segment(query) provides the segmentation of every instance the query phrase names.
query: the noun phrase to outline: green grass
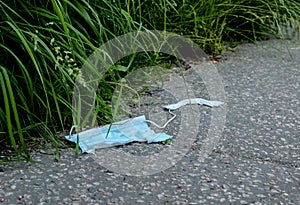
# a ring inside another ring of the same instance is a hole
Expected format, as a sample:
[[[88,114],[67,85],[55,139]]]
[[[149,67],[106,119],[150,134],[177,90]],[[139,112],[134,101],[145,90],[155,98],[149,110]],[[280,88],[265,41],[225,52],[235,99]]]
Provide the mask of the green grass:
[[[116,1],[100,0],[48,0],[43,1],[33,0],[16,0],[6,1],[0,0],[0,128],[0,161],[30,159],[30,150],[35,148],[42,149],[46,147],[54,148],[56,156],[58,156],[58,148],[64,145],[62,141],[57,136],[59,132],[69,129],[74,124],[72,116],[72,97],[75,79],[80,73],[81,66],[93,51],[98,47],[113,38],[129,32],[150,29],[163,30],[176,33],[190,38],[201,46],[207,53],[217,55],[225,51],[226,46],[246,41],[253,41],[263,39],[267,34],[280,37],[289,24],[295,27],[299,26],[300,3],[292,0],[258,0],[254,1],[238,0],[158,0]],[[154,65],[159,61],[163,60],[159,55],[144,52],[138,55],[133,55],[123,59],[119,62],[120,66],[112,67],[103,77],[96,101],[97,119],[98,124],[105,124],[111,122],[114,117],[110,110],[110,101],[114,90],[120,79],[134,68],[147,65]]]

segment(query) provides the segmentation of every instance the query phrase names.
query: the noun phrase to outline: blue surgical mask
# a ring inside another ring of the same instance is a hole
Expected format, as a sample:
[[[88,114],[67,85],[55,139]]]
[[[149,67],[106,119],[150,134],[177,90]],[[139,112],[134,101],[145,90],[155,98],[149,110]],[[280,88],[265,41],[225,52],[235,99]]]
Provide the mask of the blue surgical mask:
[[[107,125],[100,127],[95,128],[84,131],[78,133],[79,141],[79,146],[84,154],[84,152],[90,153],[95,151],[95,149],[103,148],[121,145],[126,144],[132,142],[148,142],[148,143],[165,141],[172,138],[172,136],[162,132],[160,133],[156,133],[148,127],[146,117],[144,115],[137,117],[133,118],[114,123],[111,125]],[[77,134],[72,134],[66,137],[67,140],[77,143]]]

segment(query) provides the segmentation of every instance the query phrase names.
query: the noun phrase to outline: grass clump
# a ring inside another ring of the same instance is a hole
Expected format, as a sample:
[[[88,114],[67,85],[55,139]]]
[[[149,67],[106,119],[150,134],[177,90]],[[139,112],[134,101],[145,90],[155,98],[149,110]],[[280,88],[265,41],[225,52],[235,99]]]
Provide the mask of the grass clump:
[[[56,150],[63,144],[57,134],[64,130],[68,130],[73,123],[72,112],[72,98],[75,78],[81,75],[80,68],[92,52],[98,47],[113,38],[129,32],[151,29],[173,32],[190,38],[200,45],[206,52],[217,55],[223,52],[226,45],[237,42],[258,40],[269,34],[280,38],[286,28],[299,26],[300,3],[292,0],[283,1],[279,0],[258,0],[254,1],[238,0],[210,0],[206,1],[186,0],[139,0],[135,1],[105,0],[56,0],[40,1],[36,0],[8,1],[0,0],[0,129],[0,162],[7,160],[15,160],[30,159],[30,149],[35,147],[42,148],[48,145]],[[102,125],[111,121],[110,101],[114,89],[120,79],[131,70],[110,69],[102,80],[97,101],[98,122]],[[139,55],[134,55],[123,59],[121,65],[128,68],[154,64],[162,59],[159,55],[146,53]]]

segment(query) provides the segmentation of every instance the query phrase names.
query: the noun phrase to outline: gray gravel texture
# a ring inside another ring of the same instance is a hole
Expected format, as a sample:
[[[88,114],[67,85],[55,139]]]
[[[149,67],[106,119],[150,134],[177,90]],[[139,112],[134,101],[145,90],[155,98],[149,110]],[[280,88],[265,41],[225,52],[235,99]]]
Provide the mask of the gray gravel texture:
[[[37,153],[33,153],[33,159],[43,162],[43,164],[37,164],[21,162],[0,165],[0,200],[0,204],[126,204],[255,204],[300,204],[300,142],[299,138],[300,118],[300,43],[295,41],[270,40],[256,44],[246,44],[239,46],[232,52],[228,52],[216,66],[224,81],[227,98],[227,106],[228,110],[226,124],[220,140],[210,155],[201,164],[198,160],[201,147],[201,139],[208,131],[211,109],[200,105],[201,122],[199,132],[199,136],[190,150],[180,161],[170,168],[154,175],[139,177],[127,176],[112,172],[103,167],[87,154],[75,156],[73,150],[63,150],[59,162],[53,161],[53,156]],[[169,145],[155,144],[132,143],[118,148],[131,153],[143,155],[159,151]],[[199,95],[205,98],[207,94],[205,87],[201,87],[201,77],[192,75],[190,80],[195,81],[195,85]],[[174,121],[170,130],[176,133],[176,121]],[[17,199],[20,194],[23,199]]]

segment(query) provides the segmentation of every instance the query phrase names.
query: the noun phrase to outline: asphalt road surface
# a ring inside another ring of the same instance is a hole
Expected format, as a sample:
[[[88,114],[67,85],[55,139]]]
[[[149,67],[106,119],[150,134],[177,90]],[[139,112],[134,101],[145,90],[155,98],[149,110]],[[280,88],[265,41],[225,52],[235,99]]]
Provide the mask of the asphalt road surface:
[[[199,162],[201,146],[201,140],[197,139],[188,153],[173,166],[156,174],[147,176],[128,176],[113,172],[102,166],[87,154],[74,157],[74,150],[62,150],[60,162],[54,162],[53,156],[37,153],[33,154],[33,158],[45,164],[39,164],[18,162],[0,165],[0,204],[153,204],[280,204],[300,204],[300,51],[300,42],[293,41],[270,40],[253,44],[246,44],[239,46],[233,51],[228,51],[219,63],[215,65],[223,79],[227,102],[227,111],[225,127],[219,141],[203,162]],[[156,144],[152,145],[135,143],[118,148],[134,153],[142,150],[149,153],[154,150],[159,150],[168,145]],[[200,135],[207,133],[209,125],[205,116],[210,114],[210,108],[201,107],[201,124]]]

